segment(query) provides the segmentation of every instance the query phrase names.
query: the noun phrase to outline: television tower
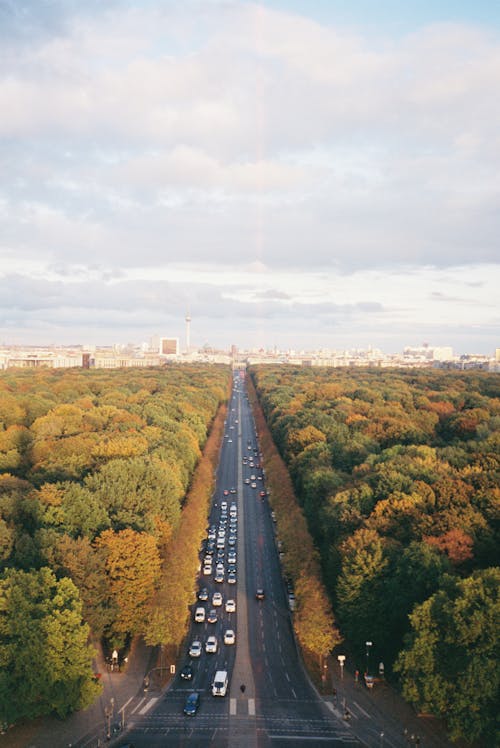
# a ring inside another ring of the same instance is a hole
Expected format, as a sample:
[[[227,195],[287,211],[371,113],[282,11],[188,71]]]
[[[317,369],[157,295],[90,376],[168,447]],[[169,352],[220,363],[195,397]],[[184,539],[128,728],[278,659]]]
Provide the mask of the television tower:
[[[186,352],[189,353],[190,347],[190,327],[191,317],[189,311],[188,311],[185,318],[186,326]]]

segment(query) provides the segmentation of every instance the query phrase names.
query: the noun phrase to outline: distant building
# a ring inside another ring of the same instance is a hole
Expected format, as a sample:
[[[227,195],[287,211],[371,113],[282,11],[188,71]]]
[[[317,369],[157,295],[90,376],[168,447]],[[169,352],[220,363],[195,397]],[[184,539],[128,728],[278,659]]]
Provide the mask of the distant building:
[[[179,356],[179,338],[170,338],[162,337],[160,339],[159,352],[161,356]]]

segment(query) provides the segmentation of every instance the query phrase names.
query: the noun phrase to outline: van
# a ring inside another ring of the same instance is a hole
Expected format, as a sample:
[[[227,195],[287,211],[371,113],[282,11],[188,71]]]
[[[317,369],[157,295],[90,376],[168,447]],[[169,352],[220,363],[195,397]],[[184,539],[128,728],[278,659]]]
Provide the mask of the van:
[[[225,696],[227,692],[228,682],[228,676],[227,671],[217,671],[215,674],[212,686],[212,696]]]
[[[194,618],[195,622],[199,623],[203,623],[205,620],[205,608],[201,607],[197,607],[195,613]]]

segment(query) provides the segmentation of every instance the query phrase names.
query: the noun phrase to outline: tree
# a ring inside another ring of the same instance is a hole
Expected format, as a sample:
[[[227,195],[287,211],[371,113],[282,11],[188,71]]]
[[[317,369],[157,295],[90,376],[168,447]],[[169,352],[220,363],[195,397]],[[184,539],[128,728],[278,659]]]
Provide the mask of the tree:
[[[447,577],[442,588],[417,608],[410,617],[412,630],[406,641],[406,647],[401,653],[396,666],[401,675],[404,696],[421,710],[431,712],[446,719],[453,739],[464,737],[469,741],[482,740],[484,745],[497,745],[496,725],[500,672],[497,664],[500,612],[500,569],[492,568],[475,573],[465,580]]]
[[[96,541],[96,548],[105,550],[105,566],[113,602],[119,612],[111,626],[111,637],[118,643],[122,643],[126,635],[143,633],[147,622],[148,612],[151,608],[160,574],[160,559],[156,542],[154,537],[144,532],[138,533],[128,528],[116,533],[111,530],[104,531]]]
[[[318,657],[321,664],[323,656],[327,655],[343,640],[335,624],[332,609],[324,588],[316,575],[303,573],[296,583],[295,590],[297,605],[294,617],[294,628],[301,644],[304,648]]]
[[[82,619],[82,607],[76,587],[67,577],[58,581],[52,571],[44,567],[38,571],[25,572],[13,569],[6,571],[0,581],[0,720],[11,723],[23,718],[30,719],[53,712],[63,719],[72,711],[87,707],[101,691],[93,676],[90,662],[94,653],[87,644],[89,629]]]

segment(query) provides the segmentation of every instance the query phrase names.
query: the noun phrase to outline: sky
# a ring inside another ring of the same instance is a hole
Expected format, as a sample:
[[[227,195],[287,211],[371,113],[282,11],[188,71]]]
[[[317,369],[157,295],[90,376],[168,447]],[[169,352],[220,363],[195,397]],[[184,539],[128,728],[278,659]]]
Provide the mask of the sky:
[[[154,335],[177,336],[185,346],[185,314],[191,315],[191,344],[307,350],[376,347],[393,354],[408,345],[451,345],[456,353],[493,353],[500,343],[500,2],[489,0],[266,0],[0,0],[0,344],[109,344],[146,341]]]

